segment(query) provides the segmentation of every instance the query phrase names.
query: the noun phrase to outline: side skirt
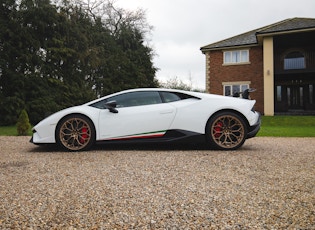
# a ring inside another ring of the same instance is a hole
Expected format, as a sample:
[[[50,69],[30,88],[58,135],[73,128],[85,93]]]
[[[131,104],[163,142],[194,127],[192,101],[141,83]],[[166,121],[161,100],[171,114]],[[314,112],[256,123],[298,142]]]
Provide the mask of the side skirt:
[[[188,143],[205,142],[205,135],[199,133],[183,130],[168,130],[170,131],[166,131],[164,135],[158,135],[150,137],[142,136],[137,137],[133,136],[129,138],[124,137],[120,138],[115,138],[107,140],[102,140],[96,142],[98,143],[108,143],[113,144],[130,143],[152,143],[173,142],[183,142]]]

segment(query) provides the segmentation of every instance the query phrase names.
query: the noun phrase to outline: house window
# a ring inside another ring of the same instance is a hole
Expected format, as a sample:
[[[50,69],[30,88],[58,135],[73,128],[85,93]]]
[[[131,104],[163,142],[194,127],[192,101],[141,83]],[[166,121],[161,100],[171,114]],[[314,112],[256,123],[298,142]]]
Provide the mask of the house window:
[[[236,50],[232,51],[225,51],[224,54],[224,64],[231,64],[248,63],[249,61],[249,50]]]
[[[287,96],[288,102],[288,106],[291,106],[291,89],[289,86],[287,89]]]
[[[282,100],[282,87],[280,86],[276,86],[276,92],[277,98],[277,102],[281,102]]]
[[[310,104],[313,104],[313,85],[309,85],[309,98]]]
[[[228,96],[232,96],[236,93],[240,93],[245,91],[245,90],[249,88],[249,83],[245,82],[240,82],[242,83],[237,82],[235,83],[223,83],[223,95]]]
[[[305,67],[305,59],[304,54],[298,51],[294,51],[287,54],[284,59],[284,68],[285,70],[298,69],[304,69]]]

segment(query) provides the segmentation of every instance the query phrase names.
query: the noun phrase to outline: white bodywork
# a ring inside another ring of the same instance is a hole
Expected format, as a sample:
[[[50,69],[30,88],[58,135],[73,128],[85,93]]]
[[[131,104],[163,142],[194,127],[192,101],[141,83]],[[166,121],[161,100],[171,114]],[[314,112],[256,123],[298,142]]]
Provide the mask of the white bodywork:
[[[150,88],[148,89],[136,89],[128,90],[118,93],[109,95],[104,97],[82,105],[69,108],[58,112],[44,119],[33,128],[34,133],[32,141],[39,144],[44,143],[56,143],[55,134],[58,122],[64,117],[71,114],[81,114],[89,118],[94,123],[96,134],[96,141],[105,140],[113,140],[116,138],[129,137],[133,135],[145,135],[148,133],[154,133],[162,135],[168,130],[185,130],[201,134],[205,134],[205,129],[208,119],[216,112],[222,110],[233,110],[243,114],[250,126],[254,125],[259,120],[259,113],[251,111],[256,101],[209,94],[167,89]],[[90,106],[94,103],[121,94],[131,92],[137,92],[140,91],[157,91],[178,92],[196,97],[173,102],[129,107],[121,108],[117,108],[118,113],[113,113],[106,109],[101,109]]]

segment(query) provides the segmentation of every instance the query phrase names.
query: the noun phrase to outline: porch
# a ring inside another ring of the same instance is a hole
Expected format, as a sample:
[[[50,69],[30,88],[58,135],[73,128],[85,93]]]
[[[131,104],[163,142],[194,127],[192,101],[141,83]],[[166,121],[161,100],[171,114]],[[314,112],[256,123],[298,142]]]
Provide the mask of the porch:
[[[275,114],[301,115],[315,115],[315,96],[314,92],[315,86],[315,82],[314,73],[301,73],[287,74],[279,74],[275,76],[275,85],[274,90],[275,94],[274,100],[275,110]]]
[[[313,42],[315,38],[315,32],[307,32],[298,34],[282,35],[275,37],[274,58],[274,109],[275,115],[315,115],[315,95],[314,91],[315,87],[315,48]]]

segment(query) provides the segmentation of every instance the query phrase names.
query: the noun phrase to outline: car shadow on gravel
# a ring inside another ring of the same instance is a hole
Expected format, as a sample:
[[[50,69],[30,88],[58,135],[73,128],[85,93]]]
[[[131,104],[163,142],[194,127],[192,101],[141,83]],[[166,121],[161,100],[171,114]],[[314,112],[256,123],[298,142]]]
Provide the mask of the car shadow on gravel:
[[[211,149],[205,144],[201,143],[196,144],[180,143],[148,143],[142,144],[144,143],[138,144],[134,144],[136,143],[130,144],[105,144],[101,143],[94,146],[95,151],[96,150],[110,150],[115,151],[115,150],[119,151],[124,150],[157,150],[161,151],[178,150],[182,150],[180,151],[186,150],[190,150],[188,151],[195,150],[207,150]]]
[[[99,143],[95,145],[88,151],[80,151],[80,152],[101,151],[151,151],[208,151],[219,151],[215,149],[204,143],[198,143],[194,144],[188,143],[144,143],[146,144],[140,143],[135,143],[129,144],[131,143],[117,144]],[[44,152],[42,153],[49,152],[67,152],[67,151],[54,144],[50,144],[48,145],[42,145],[36,146],[29,151],[32,152]],[[228,152],[247,151],[253,151],[252,145],[246,145],[246,142],[240,149],[236,150]],[[72,152],[75,153],[77,152]]]
[[[123,150],[130,151],[153,150],[165,151],[176,150],[180,150],[182,151],[187,150],[191,151],[192,150],[211,150],[211,148],[205,144],[187,144],[183,143],[179,144],[179,143],[162,144],[158,143],[152,144],[113,144],[103,143],[99,143],[95,145],[89,150],[85,151],[81,151],[79,152],[100,151],[125,151]],[[54,144],[49,144],[45,145],[41,145],[35,146],[29,151],[32,152],[63,152],[67,151]]]

